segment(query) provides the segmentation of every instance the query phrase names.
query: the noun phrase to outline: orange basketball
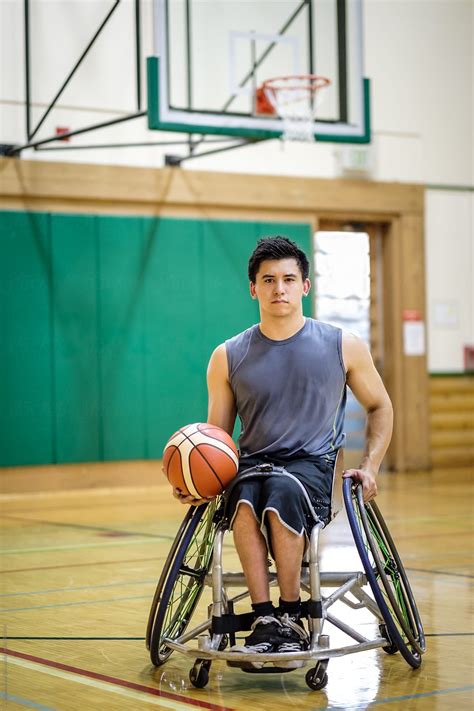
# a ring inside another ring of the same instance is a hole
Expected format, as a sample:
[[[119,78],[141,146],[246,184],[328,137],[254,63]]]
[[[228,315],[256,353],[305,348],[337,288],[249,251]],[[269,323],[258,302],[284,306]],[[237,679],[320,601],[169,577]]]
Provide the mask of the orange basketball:
[[[211,424],[201,423],[195,423],[183,427],[173,434],[165,446],[163,454],[163,463],[166,476],[173,487],[180,489],[182,493],[198,498],[213,497],[223,492],[226,487],[236,474],[238,469],[238,455],[236,447],[231,437],[221,428]]]

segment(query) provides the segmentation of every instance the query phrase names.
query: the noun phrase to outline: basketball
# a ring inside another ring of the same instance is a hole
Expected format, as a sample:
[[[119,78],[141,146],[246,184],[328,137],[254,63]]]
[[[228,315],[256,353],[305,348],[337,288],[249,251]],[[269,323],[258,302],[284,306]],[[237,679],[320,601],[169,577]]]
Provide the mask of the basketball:
[[[201,423],[194,423],[181,428],[171,436],[164,449],[163,456],[163,467],[170,484],[184,494],[199,498],[213,497],[223,492],[226,487],[236,474],[238,469],[238,455],[236,447],[231,437],[221,428],[211,424]]]

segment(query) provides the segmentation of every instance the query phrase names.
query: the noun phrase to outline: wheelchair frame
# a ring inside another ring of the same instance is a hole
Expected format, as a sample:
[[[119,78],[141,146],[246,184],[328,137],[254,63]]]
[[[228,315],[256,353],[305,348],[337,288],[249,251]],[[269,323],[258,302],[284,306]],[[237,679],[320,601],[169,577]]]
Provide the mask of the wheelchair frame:
[[[316,662],[306,673],[306,682],[311,689],[318,690],[328,684],[327,667],[330,658],[378,648],[390,654],[400,652],[410,666],[419,668],[425,647],[423,628],[410,585],[394,543],[380,511],[374,501],[364,505],[361,486],[346,478],[340,488],[340,474],[334,477],[332,519],[342,504],[335,494],[341,490],[351,530],[365,572],[321,572],[319,568],[319,540],[323,524],[316,524],[312,531],[307,558],[302,567],[301,589],[309,594],[309,599],[302,603],[303,615],[307,619],[310,643],[307,651],[264,654],[225,650],[228,642],[234,645],[236,632],[250,629],[254,613],[235,614],[233,604],[250,596],[248,591],[229,597],[228,587],[247,587],[243,573],[224,572],[222,562],[223,543],[228,523],[223,515],[223,502],[217,500],[188,511],[175,539],[162,572],[150,611],[146,640],[154,666],[164,664],[174,650],[194,659],[190,674],[191,683],[200,689],[208,683],[210,666],[213,660],[225,660],[228,665],[253,673],[280,673],[292,671],[295,663]],[[338,601],[355,610],[364,608],[372,614],[378,623],[379,635],[371,640],[334,614],[331,608]],[[213,589],[208,619],[190,630],[186,631],[205,585]],[[330,623],[354,641],[350,644],[331,648],[329,635],[323,633],[325,623]],[[269,572],[270,585],[277,585],[277,573]],[[324,587],[333,590],[326,597],[322,593]],[[373,598],[364,589],[368,584],[372,592]],[[190,642],[196,639],[198,646],[190,646]]]

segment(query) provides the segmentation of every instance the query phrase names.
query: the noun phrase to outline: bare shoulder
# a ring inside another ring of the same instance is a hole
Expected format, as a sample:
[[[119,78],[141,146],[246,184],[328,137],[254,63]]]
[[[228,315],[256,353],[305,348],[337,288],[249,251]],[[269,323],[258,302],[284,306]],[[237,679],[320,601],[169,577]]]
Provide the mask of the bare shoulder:
[[[227,363],[227,355],[225,343],[222,343],[214,349],[210,360],[219,363],[223,363],[223,362]]]
[[[343,332],[342,337],[342,348],[344,364],[348,373],[356,367],[361,367],[369,365],[373,363],[369,348],[362,338],[350,332]]]
[[[228,367],[227,354],[226,350],[225,343],[223,343],[216,347],[211,356],[209,362],[208,373],[228,377]]]

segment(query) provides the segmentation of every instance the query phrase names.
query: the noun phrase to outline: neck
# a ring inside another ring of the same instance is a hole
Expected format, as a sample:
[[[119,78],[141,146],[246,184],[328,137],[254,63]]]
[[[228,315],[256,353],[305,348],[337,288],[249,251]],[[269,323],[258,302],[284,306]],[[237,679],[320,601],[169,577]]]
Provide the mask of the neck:
[[[284,340],[294,335],[300,330],[302,329],[305,323],[305,319],[304,314],[300,313],[287,318],[273,318],[262,314],[259,326],[263,335],[273,340]]]

